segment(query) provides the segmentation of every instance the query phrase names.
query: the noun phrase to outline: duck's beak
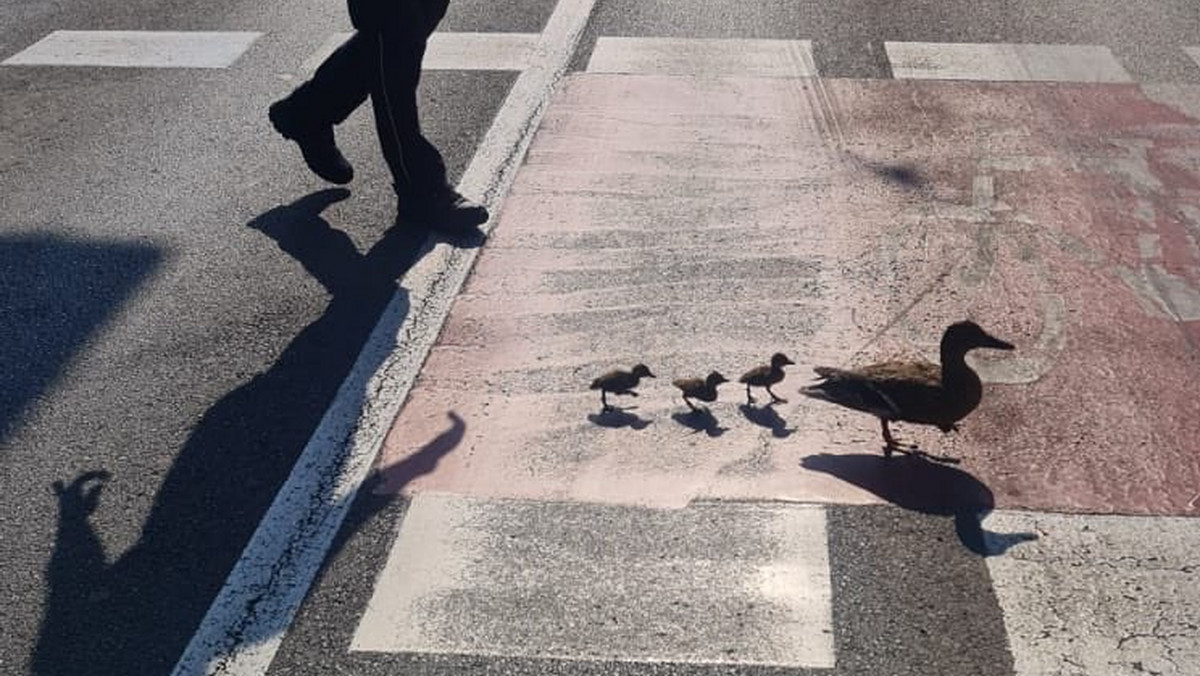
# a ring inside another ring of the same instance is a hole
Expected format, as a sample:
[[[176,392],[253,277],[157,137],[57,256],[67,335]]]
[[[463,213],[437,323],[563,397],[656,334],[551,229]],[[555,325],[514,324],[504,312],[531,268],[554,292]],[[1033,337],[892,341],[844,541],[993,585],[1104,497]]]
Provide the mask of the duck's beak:
[[[1016,348],[1012,344],[989,335],[987,335],[979,347],[1003,350],[1012,350]]]

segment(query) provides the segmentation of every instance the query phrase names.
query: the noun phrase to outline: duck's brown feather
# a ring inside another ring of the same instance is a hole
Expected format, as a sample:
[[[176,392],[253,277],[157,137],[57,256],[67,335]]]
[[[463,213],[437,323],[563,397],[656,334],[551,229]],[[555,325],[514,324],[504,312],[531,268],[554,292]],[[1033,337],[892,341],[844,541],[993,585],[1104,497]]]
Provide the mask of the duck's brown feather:
[[[603,390],[614,393],[627,391],[638,385],[640,378],[629,372],[617,369],[606,373],[596,378],[591,384],[590,389],[597,390]]]
[[[872,414],[884,419],[942,426],[949,426],[966,416],[978,404],[981,391],[978,379],[972,372],[950,392],[943,386],[941,366],[921,361],[894,361],[875,364],[855,369],[839,369],[819,366],[814,370],[823,381],[801,391],[806,395]]]
[[[766,386],[773,385],[783,380],[785,374],[782,368],[774,369],[769,365],[763,365],[754,368],[746,372],[739,378],[739,382],[755,386]]]

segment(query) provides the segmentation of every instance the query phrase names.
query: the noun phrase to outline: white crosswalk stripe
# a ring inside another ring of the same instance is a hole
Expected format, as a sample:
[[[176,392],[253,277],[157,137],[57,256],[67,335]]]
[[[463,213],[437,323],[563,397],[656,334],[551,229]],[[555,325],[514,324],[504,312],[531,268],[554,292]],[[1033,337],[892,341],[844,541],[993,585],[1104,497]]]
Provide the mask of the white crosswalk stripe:
[[[1012,82],[1029,81],[1095,83],[1121,83],[1135,81],[1107,47],[1095,45],[975,43],[884,42],[894,78]],[[729,77],[813,77],[821,75],[814,61],[812,40],[599,36],[587,65],[587,72],[599,73]],[[0,63],[4,66],[54,66],[155,68],[226,68],[238,60],[263,33],[248,31],[97,31],[57,30]],[[422,67],[426,70],[520,71],[528,67],[540,36],[534,33],[437,32],[431,38]],[[300,72],[308,74],[352,34],[348,31],[333,33],[302,61]],[[1182,48],[1200,67],[1200,47]]]
[[[355,651],[472,654],[652,662],[767,665],[820,668],[834,667],[830,576],[825,513],[821,506],[778,503],[696,503],[684,509],[654,509],[591,504],[494,500],[421,493],[411,503],[351,646]]]
[[[816,75],[811,42],[803,40],[728,39],[639,38],[634,37],[599,37],[587,68],[588,72],[605,73],[767,77],[802,77]]]
[[[1200,607],[1200,590],[1195,583],[1200,566],[1196,556],[1200,535],[1195,518],[1092,516],[1006,512],[988,518],[988,527],[1003,531],[1031,531],[1040,536],[986,562],[1001,606],[1018,676],[1037,676],[1061,673],[1066,664],[1074,667],[1069,673],[1109,676],[1139,673],[1185,674],[1200,665],[1200,630],[1195,623],[1195,609]]]
[[[907,42],[886,42],[885,46],[895,77],[899,79],[933,79],[989,81],[1126,82],[1132,82],[1131,78],[1107,47],[1074,45],[985,44]]]
[[[431,37],[422,64],[423,70],[473,70],[496,71],[521,71],[526,68],[539,38],[538,34],[510,33],[436,32]],[[348,32],[332,34],[314,53],[304,60],[301,68],[306,74],[314,71],[326,57],[352,35]]]
[[[256,32],[217,32],[207,31],[185,32],[163,31],[85,31],[64,30],[53,32],[33,45],[4,61],[1,65],[16,66],[83,66],[149,68],[226,68],[236,61],[263,34]]]

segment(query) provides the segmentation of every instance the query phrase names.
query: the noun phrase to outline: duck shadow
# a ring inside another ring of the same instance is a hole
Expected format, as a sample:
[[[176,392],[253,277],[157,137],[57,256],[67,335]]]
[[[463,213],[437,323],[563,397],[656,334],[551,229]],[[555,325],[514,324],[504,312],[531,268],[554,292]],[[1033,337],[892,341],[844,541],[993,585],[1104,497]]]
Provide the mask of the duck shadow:
[[[1003,555],[1011,546],[1038,538],[1035,533],[990,533],[983,528],[982,521],[995,507],[994,492],[976,477],[959,468],[931,461],[919,455],[902,455],[888,459],[877,455],[856,454],[848,455],[818,454],[802,458],[801,465],[806,469],[831,475],[861,488],[898,507],[929,515],[953,517],[958,538],[967,549],[980,556]]]
[[[711,438],[717,438],[726,432],[728,428],[721,427],[714,415],[706,408],[685,412],[676,412],[671,415],[672,419],[679,424],[692,430],[696,433],[704,432]]]
[[[614,408],[607,411],[589,414],[587,418],[592,424],[610,429],[629,428],[636,430],[642,430],[649,426],[652,421],[640,417],[621,408]]]
[[[791,435],[796,430],[787,428],[787,423],[774,409],[772,403],[760,407],[749,404],[741,404],[738,408],[742,415],[750,422],[756,425],[770,430],[773,437],[783,439]]]

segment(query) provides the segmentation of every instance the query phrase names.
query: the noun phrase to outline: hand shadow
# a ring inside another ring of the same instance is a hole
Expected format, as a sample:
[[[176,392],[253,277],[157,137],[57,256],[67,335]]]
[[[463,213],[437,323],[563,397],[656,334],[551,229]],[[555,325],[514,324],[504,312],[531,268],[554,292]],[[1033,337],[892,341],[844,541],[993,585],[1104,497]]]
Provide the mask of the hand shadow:
[[[741,404],[738,409],[746,419],[756,425],[769,429],[774,437],[782,439],[791,435],[795,430],[786,428],[787,422],[779,416],[771,404],[759,407],[748,404]]]
[[[995,506],[993,491],[977,478],[959,468],[929,461],[920,456],[908,455],[886,458],[876,455],[855,454],[851,455],[818,454],[803,458],[800,465],[806,469],[829,474],[870,492],[888,502],[902,508],[926,514],[954,517],[956,533],[964,546],[981,557],[1002,554],[1012,545],[1037,538],[1035,533],[997,534],[984,531],[980,522]]]
[[[704,432],[711,438],[716,438],[722,435],[728,428],[721,427],[713,414],[706,407],[693,410],[673,413],[671,417],[679,424],[689,428],[696,432]]]
[[[643,430],[653,422],[640,417],[635,414],[629,413],[625,409],[613,408],[607,411],[589,414],[586,419],[598,426],[615,429],[628,427],[634,430]]]

